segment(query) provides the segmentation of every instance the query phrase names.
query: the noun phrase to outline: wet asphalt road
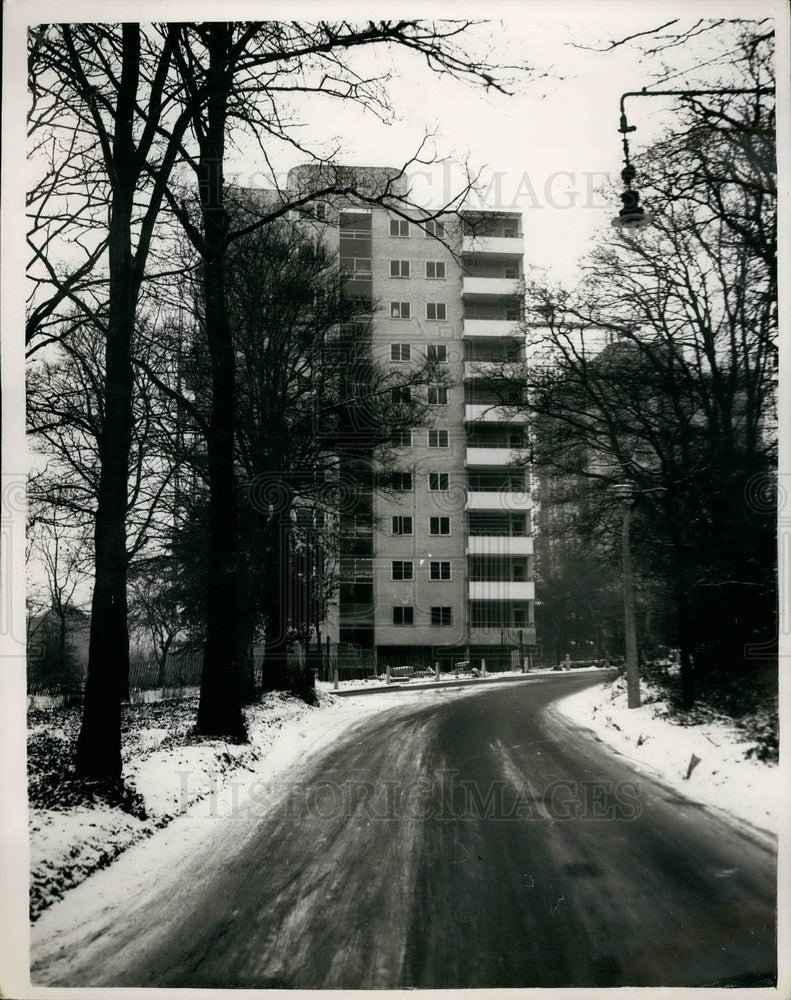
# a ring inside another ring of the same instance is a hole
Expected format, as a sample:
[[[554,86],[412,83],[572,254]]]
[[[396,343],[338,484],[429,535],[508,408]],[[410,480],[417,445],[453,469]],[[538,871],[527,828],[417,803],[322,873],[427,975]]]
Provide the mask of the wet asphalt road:
[[[230,822],[222,862],[185,874],[177,892],[152,889],[149,901],[128,913],[122,930],[87,941],[64,979],[35,974],[33,981],[52,985],[220,988],[440,988],[769,985],[775,969],[775,855],[767,840],[724,822],[713,812],[675,794],[545,707],[558,697],[593,682],[593,677],[540,678],[417,706],[403,704],[365,721],[310,764],[297,782],[278,791],[275,802],[236,839]]]

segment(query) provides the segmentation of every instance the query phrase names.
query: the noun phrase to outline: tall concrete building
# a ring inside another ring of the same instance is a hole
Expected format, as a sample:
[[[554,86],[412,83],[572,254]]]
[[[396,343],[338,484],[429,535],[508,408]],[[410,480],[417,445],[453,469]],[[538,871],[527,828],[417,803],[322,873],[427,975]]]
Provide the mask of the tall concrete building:
[[[341,511],[339,640],[375,652],[380,664],[486,662],[488,670],[514,667],[535,642],[530,472],[514,463],[524,457],[527,443],[526,418],[506,404],[518,402],[518,385],[491,381],[509,361],[522,361],[525,341],[514,328],[520,317],[519,285],[523,270],[523,238],[520,212],[469,210],[425,222],[416,211],[409,219],[378,205],[338,203],[314,206],[354,294],[372,301],[371,349],[375,362],[396,372],[434,360],[443,378],[412,392],[424,392],[429,414],[427,424],[393,440],[398,469],[387,490],[359,494],[353,510]],[[380,179],[396,176],[399,171],[359,168],[361,175]],[[305,181],[297,167],[288,182],[296,188]]]

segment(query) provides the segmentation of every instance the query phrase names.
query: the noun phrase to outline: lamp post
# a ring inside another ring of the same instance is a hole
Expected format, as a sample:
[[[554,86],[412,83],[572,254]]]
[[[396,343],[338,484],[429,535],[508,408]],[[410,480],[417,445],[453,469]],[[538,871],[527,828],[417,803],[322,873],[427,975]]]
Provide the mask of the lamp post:
[[[774,94],[774,88],[756,87],[754,88],[727,88],[692,90],[674,90],[650,91],[644,88],[640,91],[623,93],[620,99],[620,118],[619,131],[622,137],[624,164],[621,174],[625,189],[621,196],[623,207],[612,221],[614,227],[627,231],[638,231],[651,224],[652,216],[641,207],[639,192],[632,186],[636,176],[636,171],[630,160],[628,134],[637,130],[628,124],[625,107],[627,98],[640,97],[676,97],[689,98],[703,96],[754,94],[760,96]]]
[[[621,497],[623,508],[622,533],[622,579],[624,618],[625,653],[628,708],[638,708],[641,704],[638,663],[634,600],[634,590],[631,560],[630,537],[631,517],[633,506],[633,487],[629,484],[614,484],[613,489]]]

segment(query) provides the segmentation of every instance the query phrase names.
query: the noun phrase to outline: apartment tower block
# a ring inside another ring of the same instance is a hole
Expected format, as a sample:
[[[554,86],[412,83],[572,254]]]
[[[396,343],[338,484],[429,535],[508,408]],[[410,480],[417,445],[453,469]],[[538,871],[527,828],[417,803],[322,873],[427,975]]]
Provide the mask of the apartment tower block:
[[[524,463],[527,446],[527,417],[518,411],[519,383],[493,380],[524,357],[524,336],[518,331],[523,254],[521,212],[469,209],[426,221],[416,212],[403,215],[376,204],[331,204],[319,206],[327,241],[336,251],[353,293],[372,302],[371,349],[375,362],[394,371],[422,365],[431,357],[444,376],[436,384],[411,390],[426,394],[428,423],[393,440],[398,469],[387,490],[359,494],[353,512],[340,512],[339,641],[375,653],[381,666],[441,662],[444,668],[464,661],[496,670],[519,666],[535,643],[530,474]],[[393,177],[399,172],[382,168],[356,168],[367,177]],[[298,187],[300,167],[288,179]]]

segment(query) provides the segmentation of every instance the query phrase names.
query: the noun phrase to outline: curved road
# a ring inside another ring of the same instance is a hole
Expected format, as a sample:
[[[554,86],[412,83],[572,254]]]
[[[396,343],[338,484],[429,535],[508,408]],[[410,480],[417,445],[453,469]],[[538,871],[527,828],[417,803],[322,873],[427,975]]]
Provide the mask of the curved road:
[[[197,859],[125,913],[121,927],[87,929],[64,965],[39,957],[32,980],[40,985],[223,988],[441,988],[771,985],[775,968],[775,856],[769,843],[668,789],[547,708],[553,700],[600,678],[551,675],[415,705],[403,704],[365,720],[314,761],[261,813],[223,831],[221,860]]]

